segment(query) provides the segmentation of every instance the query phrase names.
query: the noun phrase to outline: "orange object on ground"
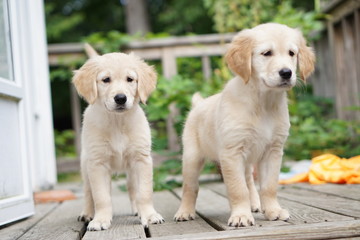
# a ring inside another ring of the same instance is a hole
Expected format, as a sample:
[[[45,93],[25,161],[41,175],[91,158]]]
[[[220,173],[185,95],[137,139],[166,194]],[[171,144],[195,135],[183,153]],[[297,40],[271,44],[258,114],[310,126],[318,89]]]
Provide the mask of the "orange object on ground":
[[[308,182],[312,184],[334,183],[343,184],[353,184],[357,183],[360,184],[360,155],[349,159],[341,158],[335,155],[331,154],[323,154],[312,159],[312,162],[310,167],[309,172],[296,175],[290,179],[284,180],[279,181],[280,184],[287,184],[303,182]]]
[[[34,193],[34,199],[36,203],[56,202],[63,202],[63,201],[76,199],[76,197],[72,191],[68,190],[50,190],[52,191],[48,191],[38,192]]]

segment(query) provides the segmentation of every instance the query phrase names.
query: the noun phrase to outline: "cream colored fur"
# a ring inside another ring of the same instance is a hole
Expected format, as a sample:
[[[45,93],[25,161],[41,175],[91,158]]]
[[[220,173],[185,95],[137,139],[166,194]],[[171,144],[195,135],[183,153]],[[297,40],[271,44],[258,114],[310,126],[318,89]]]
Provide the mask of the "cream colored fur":
[[[180,221],[195,219],[195,204],[199,187],[197,181],[205,159],[211,159],[219,162],[227,189],[231,212],[227,225],[236,227],[254,225],[255,221],[251,211],[263,211],[268,220],[286,220],[290,217],[288,211],[282,208],[277,201],[277,184],[283,153],[283,148],[288,135],[290,127],[286,91],[291,89],[296,83],[296,77],[297,65],[301,77],[304,81],[313,71],[315,58],[312,50],[308,47],[300,31],[288,27],[284,25],[270,23],[258,26],[254,28],[241,31],[233,40],[226,54],[225,59],[236,76],[228,82],[222,92],[205,99],[201,99],[198,94],[193,97],[193,107],[186,121],[183,136],[183,192],[181,205],[175,216],[175,220]],[[254,183],[252,165],[257,166],[260,189],[260,198]],[[286,79],[279,74],[283,70],[291,71],[291,75]]]
[[[79,219],[88,222],[88,230],[102,230],[110,228],[112,217],[111,186],[111,173],[125,171],[127,175],[127,183],[129,195],[134,212],[139,214],[142,223],[145,227],[150,223],[160,223],[164,220],[154,209],[152,201],[152,191],[153,167],[151,155],[151,140],[149,124],[143,111],[139,104],[140,100],[145,103],[151,92],[155,89],[157,76],[153,68],[149,66],[139,58],[132,54],[128,55],[123,53],[111,53],[100,56],[88,45],[86,49],[91,58],[76,72],[73,78],[73,82],[79,94],[84,97],[89,104],[84,113],[82,136],[81,169],[84,184],[85,202],[84,207]],[[115,103],[115,97],[118,93],[126,96],[126,102],[122,104]]]

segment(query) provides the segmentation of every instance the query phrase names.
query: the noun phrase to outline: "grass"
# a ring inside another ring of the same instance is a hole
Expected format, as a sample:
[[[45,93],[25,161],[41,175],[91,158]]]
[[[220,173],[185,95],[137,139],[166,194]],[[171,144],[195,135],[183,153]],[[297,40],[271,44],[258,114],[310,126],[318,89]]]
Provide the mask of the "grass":
[[[58,183],[77,182],[80,182],[81,180],[81,174],[78,172],[71,172],[69,173],[58,173],[57,177]]]

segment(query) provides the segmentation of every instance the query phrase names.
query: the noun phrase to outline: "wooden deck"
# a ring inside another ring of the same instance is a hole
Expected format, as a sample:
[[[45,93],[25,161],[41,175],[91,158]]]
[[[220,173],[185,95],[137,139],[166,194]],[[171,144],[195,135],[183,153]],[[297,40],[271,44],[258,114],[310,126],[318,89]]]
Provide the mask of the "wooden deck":
[[[133,239],[142,238],[165,239],[360,239],[360,185],[320,185],[316,186],[303,184],[280,186],[279,197],[281,204],[290,211],[291,218],[288,222],[278,221],[266,221],[261,213],[254,214],[257,226],[242,228],[227,227],[226,223],[230,213],[224,183],[210,183],[201,186],[197,203],[197,220],[186,222],[174,222],[173,217],[180,203],[179,196],[181,190],[155,192],[154,197],[154,203],[156,208],[166,220],[164,224],[152,225],[147,229],[143,229],[138,218],[130,214],[130,205],[127,194],[118,190],[118,186],[114,185],[113,196],[114,216],[111,228],[105,231],[93,232],[88,232],[83,224],[75,220],[81,209],[83,202],[80,189],[80,184],[67,186],[81,197],[76,200],[66,201],[62,203],[39,204],[35,207],[37,211],[35,216],[0,229],[0,239],[18,239],[22,240],[37,239],[49,239],[53,240],[60,239],[70,240],[75,239],[93,240],[104,239]]]

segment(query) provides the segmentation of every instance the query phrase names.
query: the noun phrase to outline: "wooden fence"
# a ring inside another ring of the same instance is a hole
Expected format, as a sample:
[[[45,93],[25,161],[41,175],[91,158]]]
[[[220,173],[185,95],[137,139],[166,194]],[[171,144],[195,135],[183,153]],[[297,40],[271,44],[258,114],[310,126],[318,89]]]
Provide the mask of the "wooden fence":
[[[329,14],[329,18],[326,23],[327,27],[319,41],[315,42],[315,47],[317,55],[317,69],[312,80],[315,95],[334,98],[336,105],[337,118],[348,120],[360,120],[360,0],[331,0],[331,1],[321,1],[323,12]]]

